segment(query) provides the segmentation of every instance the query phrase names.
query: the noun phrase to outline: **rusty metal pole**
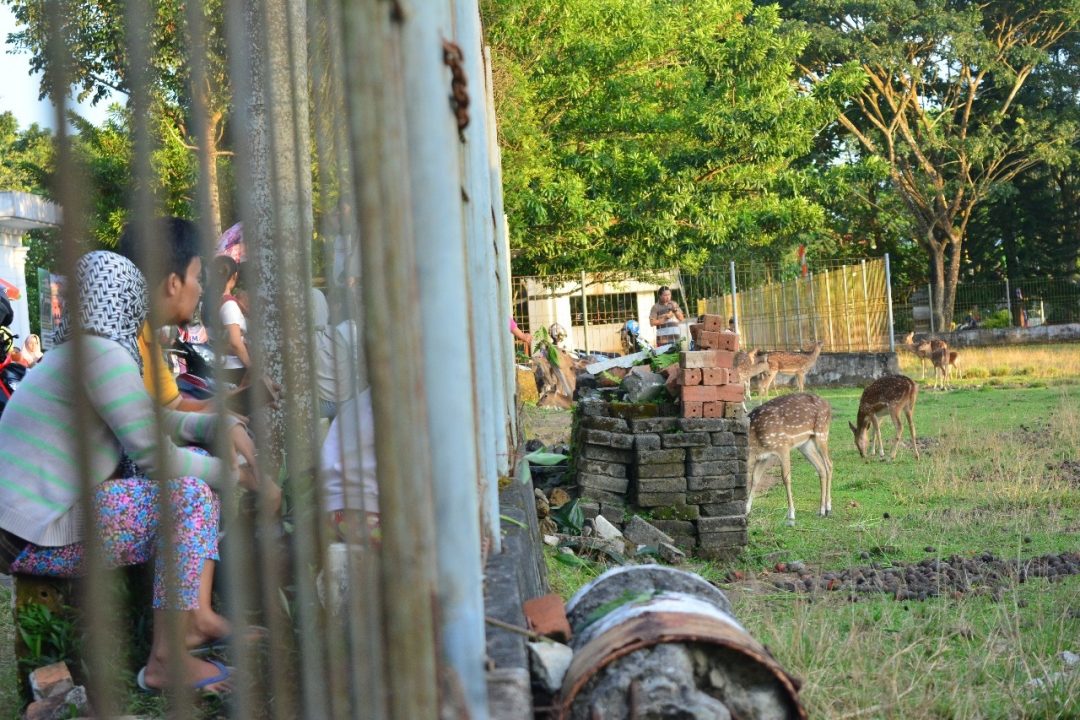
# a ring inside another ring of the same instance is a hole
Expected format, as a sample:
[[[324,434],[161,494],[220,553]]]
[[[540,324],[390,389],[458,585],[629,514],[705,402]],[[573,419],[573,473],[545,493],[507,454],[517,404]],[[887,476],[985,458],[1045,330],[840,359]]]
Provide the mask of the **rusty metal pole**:
[[[732,300],[732,316],[734,319],[735,333],[740,334],[740,319],[738,311],[737,295],[736,274],[735,261],[730,261],[730,284]],[[745,347],[748,343],[744,337],[742,343]]]
[[[581,289],[582,311],[583,340],[585,353],[589,353],[589,339],[588,300],[586,290],[587,279],[585,271],[581,271]]]

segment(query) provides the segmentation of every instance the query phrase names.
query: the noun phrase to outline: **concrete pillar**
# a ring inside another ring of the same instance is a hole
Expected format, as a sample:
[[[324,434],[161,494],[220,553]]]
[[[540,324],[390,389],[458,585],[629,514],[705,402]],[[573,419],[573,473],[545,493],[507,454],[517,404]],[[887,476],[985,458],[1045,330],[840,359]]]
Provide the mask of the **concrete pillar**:
[[[10,328],[13,333],[18,335],[17,345],[21,346],[23,340],[30,334],[29,313],[26,282],[25,278],[27,249],[23,244],[23,237],[28,230],[57,227],[61,221],[61,211],[59,206],[35,195],[21,192],[0,192],[0,278],[18,287],[20,292],[20,299],[11,301],[15,317]]]

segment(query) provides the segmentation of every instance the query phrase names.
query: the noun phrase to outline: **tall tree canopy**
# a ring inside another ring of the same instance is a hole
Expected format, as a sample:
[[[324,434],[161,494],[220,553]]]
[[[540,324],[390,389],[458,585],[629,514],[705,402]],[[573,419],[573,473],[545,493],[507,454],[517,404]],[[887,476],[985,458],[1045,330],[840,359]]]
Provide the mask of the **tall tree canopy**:
[[[1073,0],[1034,0],[983,2],[964,0],[783,0],[784,13],[798,21],[793,30],[799,36],[809,30],[813,39],[802,58],[802,72],[811,83],[850,88],[838,107],[839,124],[858,141],[860,154],[884,160],[892,185],[907,209],[918,241],[928,255],[939,328],[951,322],[964,245],[976,208],[1021,174],[1041,163],[1060,164],[1078,136],[1076,123],[1021,103],[1021,92],[1031,76],[1074,31],[1080,18],[1080,4]]]
[[[192,83],[189,37],[187,31],[186,4],[177,0],[156,0],[148,5],[150,19],[148,34],[150,44],[148,76],[154,104],[154,113],[168,122],[154,122],[153,128],[162,146],[182,145],[193,152],[204,146],[212,161],[208,167],[212,221],[219,230],[221,219],[218,180],[218,158],[231,153],[222,146],[231,100],[231,87],[228,79],[221,0],[212,0],[196,4],[203,12],[206,81],[197,85]],[[113,92],[131,96],[130,45],[126,28],[125,3],[121,0],[85,0],[63,4],[69,14],[63,26],[63,40],[70,53],[72,82],[78,90],[78,99],[99,102]],[[7,37],[8,44],[31,55],[31,69],[42,73],[41,97],[52,93],[55,74],[47,51],[48,21],[47,10],[51,5],[44,0],[1,0],[11,8],[21,29]],[[197,132],[192,113],[200,104],[208,110],[206,120]]]
[[[809,180],[791,165],[793,159],[808,151],[815,133],[830,121],[829,106],[793,83],[794,63],[808,41],[805,33],[781,34],[779,13],[772,7],[754,8],[750,0],[485,0],[482,9],[494,57],[495,89],[503,152],[505,194],[516,273],[616,267],[699,266],[716,257],[776,256],[815,236],[823,222],[822,208],[802,192]]]

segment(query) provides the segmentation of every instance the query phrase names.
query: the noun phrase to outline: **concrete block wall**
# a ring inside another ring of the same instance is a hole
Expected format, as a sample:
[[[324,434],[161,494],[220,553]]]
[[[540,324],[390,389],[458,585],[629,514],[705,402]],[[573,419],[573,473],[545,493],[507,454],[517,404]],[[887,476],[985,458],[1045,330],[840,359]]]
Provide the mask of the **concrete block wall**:
[[[676,408],[667,408],[672,416],[660,415],[660,406],[586,400],[578,403],[575,413],[574,451],[578,493],[587,515],[601,514],[616,524],[634,514],[644,514],[654,526],[672,536],[681,548],[705,557],[730,557],[739,553],[748,542],[745,509],[749,422],[740,408],[736,418],[681,418],[673,416]]]

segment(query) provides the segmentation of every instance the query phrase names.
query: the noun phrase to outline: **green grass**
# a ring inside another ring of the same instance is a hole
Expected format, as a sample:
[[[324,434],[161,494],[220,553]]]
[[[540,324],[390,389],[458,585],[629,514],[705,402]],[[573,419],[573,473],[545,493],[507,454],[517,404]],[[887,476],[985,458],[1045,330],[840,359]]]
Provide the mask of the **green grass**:
[[[1080,652],[1080,575],[1052,583],[1039,577],[1009,588],[1000,603],[985,595],[935,598],[924,602],[899,602],[883,595],[850,603],[842,594],[797,595],[777,590],[767,580],[776,562],[800,560],[816,571],[987,552],[1006,557],[1025,557],[1080,549],[1080,478],[1070,478],[1059,468],[1062,461],[1080,459],[1080,384],[1067,377],[1056,383],[1034,387],[973,385],[945,393],[921,389],[916,409],[916,431],[927,443],[918,462],[908,446],[901,446],[895,463],[860,459],[846,423],[855,419],[860,390],[815,390],[830,401],[834,412],[829,444],[834,467],[832,517],[818,517],[819,483],[811,466],[796,452],[792,462],[796,526],[785,525],[787,505],[782,483],[755,500],[749,527],[750,545],[739,559],[726,565],[692,561],[686,566],[729,591],[735,615],[757,639],[765,643],[788,670],[805,681],[801,696],[812,718],[1080,718],[1080,668],[1066,669],[1061,651]],[[574,568],[548,561],[552,589],[566,597],[604,568]],[[1061,672],[1061,681],[1039,689],[1028,682]],[[731,570],[739,570],[746,580],[728,584]],[[889,420],[882,433],[891,450],[892,429]],[[1010,372],[1003,380],[1025,376]]]

